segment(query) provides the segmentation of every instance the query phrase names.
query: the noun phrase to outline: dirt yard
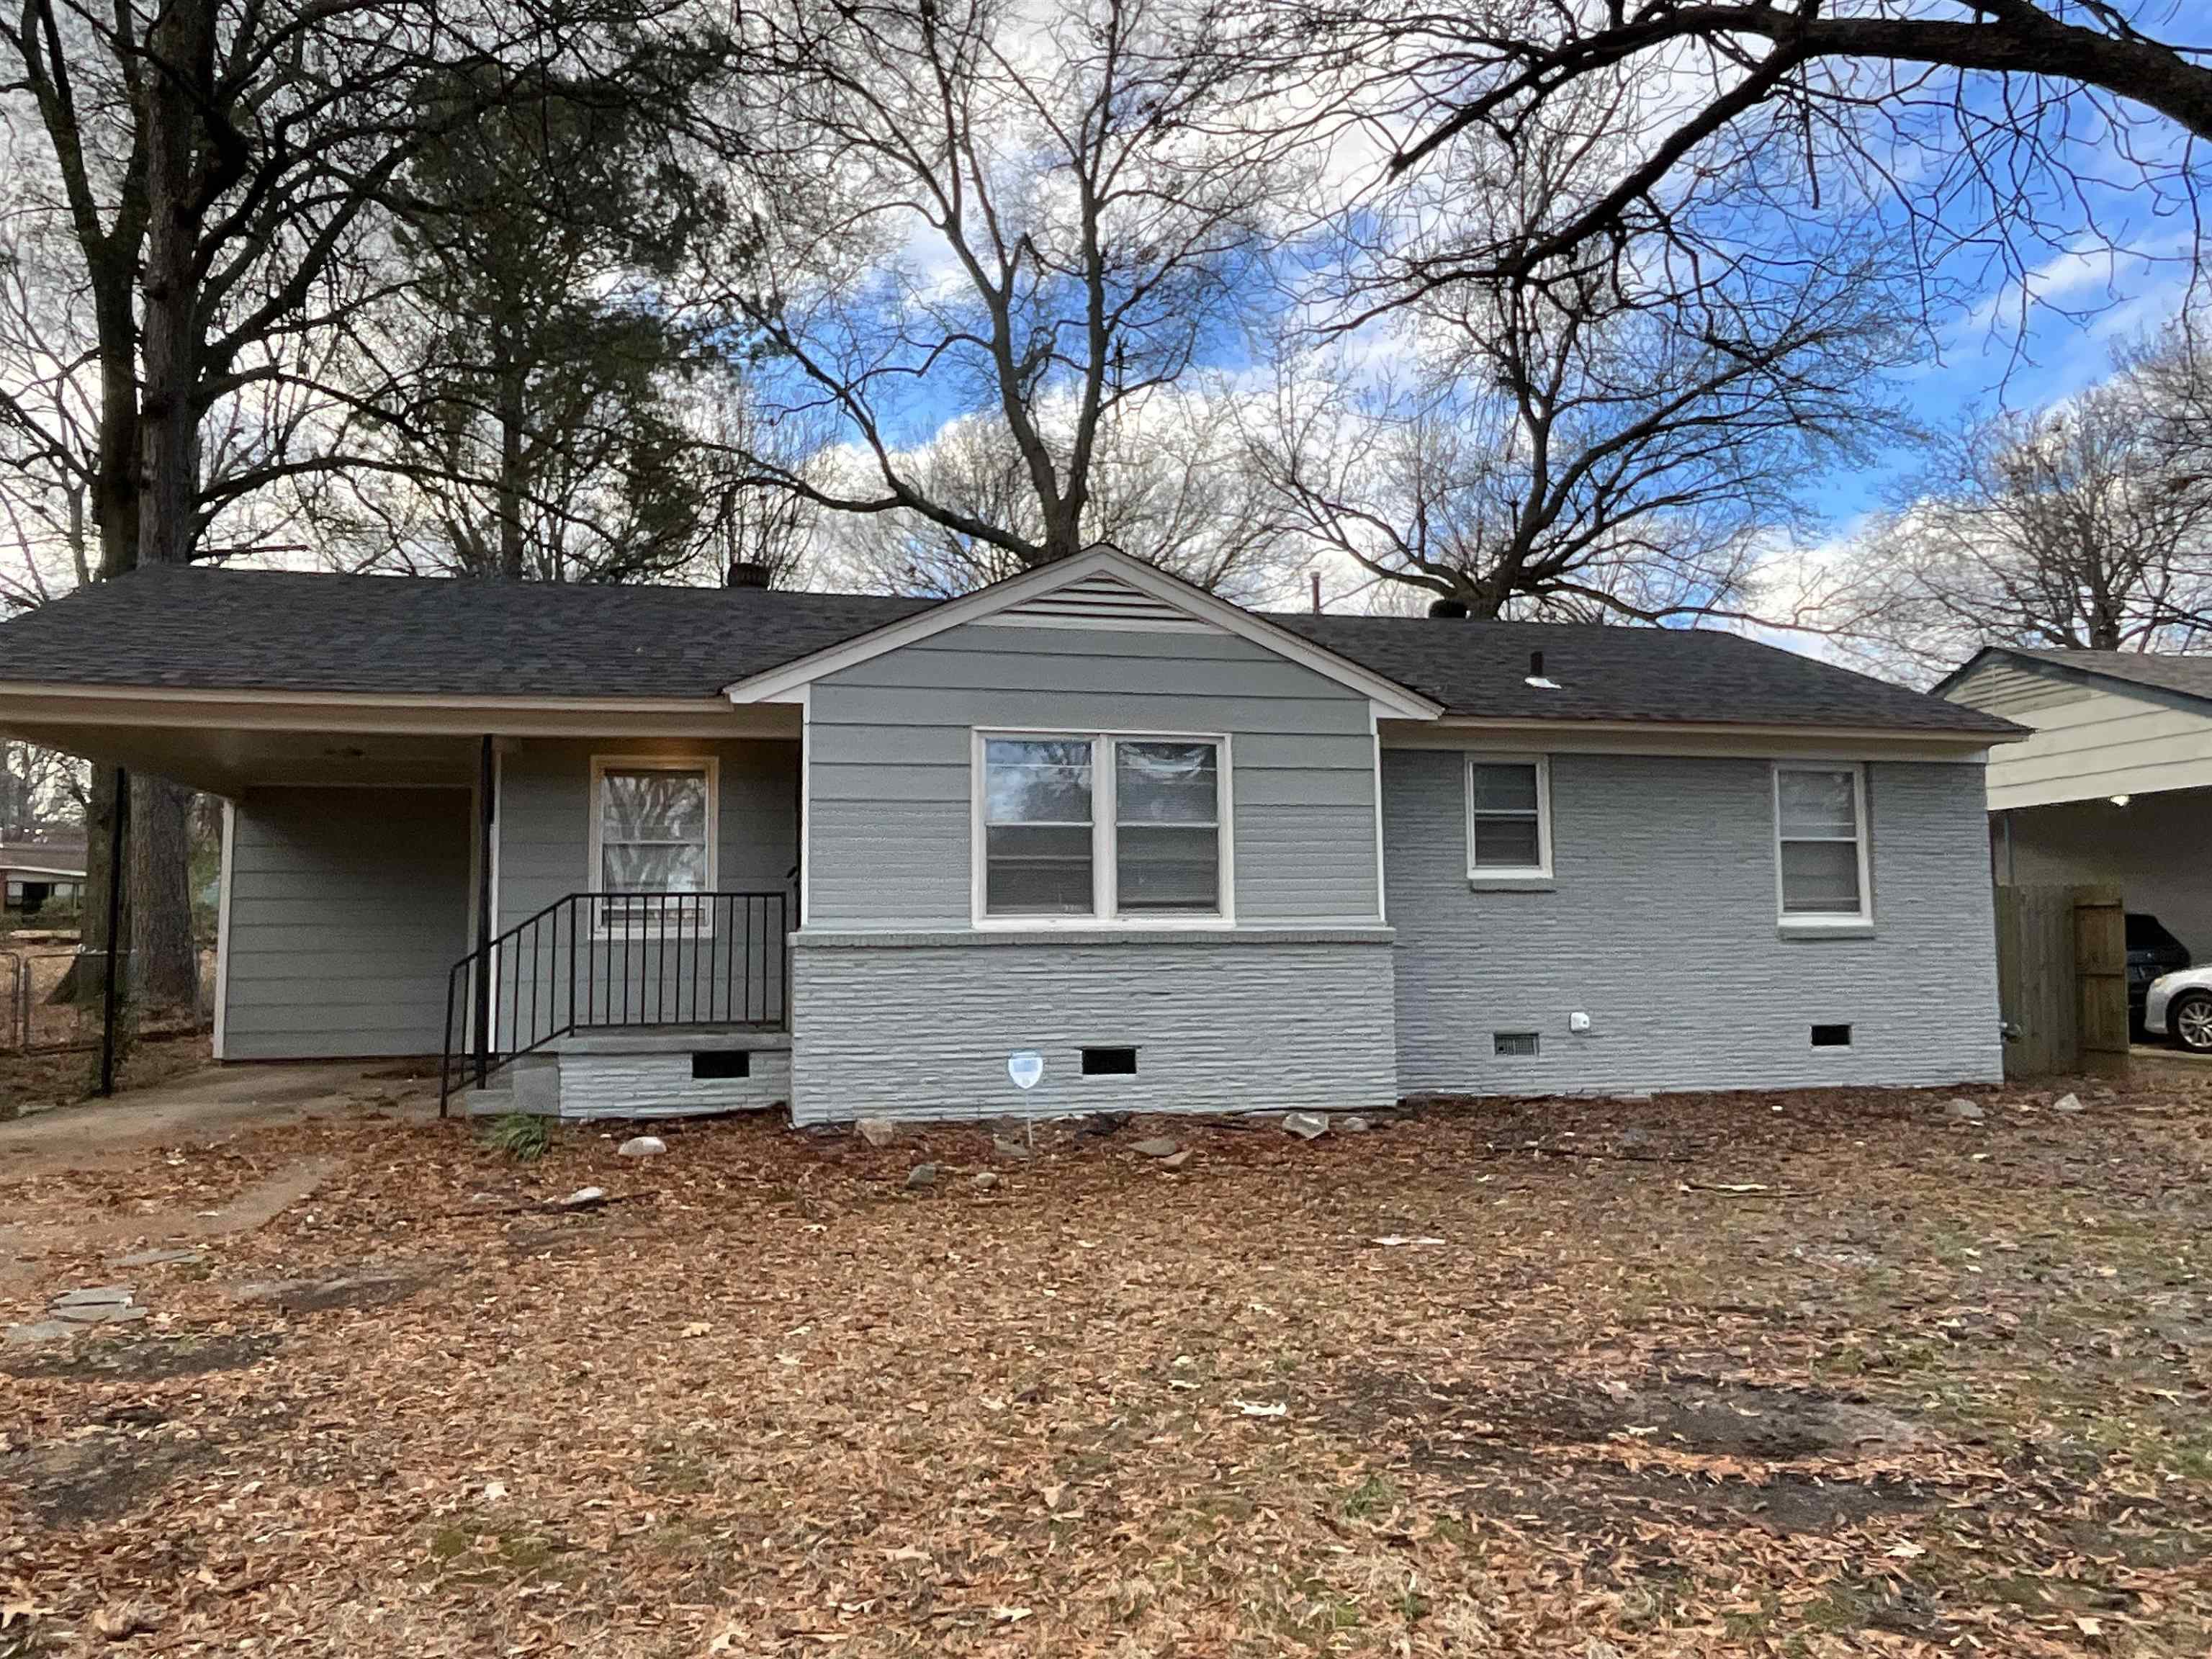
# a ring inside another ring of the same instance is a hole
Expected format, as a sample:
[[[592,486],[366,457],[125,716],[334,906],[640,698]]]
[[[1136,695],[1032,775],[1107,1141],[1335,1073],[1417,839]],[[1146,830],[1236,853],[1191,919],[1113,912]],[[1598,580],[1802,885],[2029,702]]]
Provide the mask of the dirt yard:
[[[528,1164],[393,1104],[71,1170],[0,1167],[0,1217],[19,1229],[0,1319],[36,1325],[61,1291],[123,1285],[147,1313],[60,1341],[0,1349],[0,1653],[486,1655],[1812,1655],[1923,1652],[2198,1656],[2212,1650],[2211,1073],[2173,1069],[2060,1112],[2052,1092],[1978,1093],[1980,1122],[1947,1116],[1944,1096],[1869,1093],[1441,1107],[1303,1144],[1277,1127],[1132,1124],[1104,1135],[1042,1128],[1027,1158],[966,1127],[876,1147],[761,1121],[675,1127],[658,1158],[617,1158],[618,1135],[573,1131]],[[1192,1149],[1176,1170],[1136,1147],[1152,1133]],[[556,1207],[586,1184],[606,1189],[601,1208]]]

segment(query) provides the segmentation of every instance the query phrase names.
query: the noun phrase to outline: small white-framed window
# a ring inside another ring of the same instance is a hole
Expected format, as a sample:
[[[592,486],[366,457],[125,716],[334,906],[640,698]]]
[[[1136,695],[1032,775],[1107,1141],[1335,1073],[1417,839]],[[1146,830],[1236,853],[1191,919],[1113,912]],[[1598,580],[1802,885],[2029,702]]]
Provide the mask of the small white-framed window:
[[[1853,763],[1776,765],[1773,771],[1778,913],[1783,926],[1808,928],[1864,926],[1872,921],[1864,767]]]
[[[977,732],[975,735],[974,920],[978,927],[1223,924],[1232,919],[1228,741],[1225,734]]]
[[[1468,757],[1466,779],[1468,878],[1473,884],[1509,885],[1549,882],[1553,873],[1548,764],[1545,757],[1496,757],[1473,755]]]
[[[714,757],[593,757],[591,775],[589,869],[592,890],[603,896],[593,908],[594,928],[602,934],[618,935],[669,924],[674,915],[668,896],[711,893],[717,880],[718,765]],[[681,924],[694,931],[711,931],[713,904],[702,902],[690,906]]]

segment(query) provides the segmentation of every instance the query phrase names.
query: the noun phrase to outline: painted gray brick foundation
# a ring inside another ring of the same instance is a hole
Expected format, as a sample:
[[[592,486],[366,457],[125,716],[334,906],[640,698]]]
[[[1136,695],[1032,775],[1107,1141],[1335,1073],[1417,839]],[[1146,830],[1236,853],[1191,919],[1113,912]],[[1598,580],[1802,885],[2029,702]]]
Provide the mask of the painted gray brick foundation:
[[[1398,1081],[1402,1092],[1529,1093],[1858,1085],[1928,1085],[1997,1079],[2001,1067],[1982,767],[1971,763],[1876,763],[1868,768],[1875,933],[1872,938],[1788,939],[1778,937],[1770,769],[1765,760],[1558,755],[1550,760],[1555,883],[1547,891],[1469,891],[1461,754],[1389,750],[1383,755],[1388,909],[1395,931]],[[1538,1032],[1537,1058],[1502,1058],[1492,1052],[1496,1031]],[[1813,1048],[1813,1023],[1851,1024],[1850,1048]],[[1591,1015],[1589,1035],[1569,1033],[1573,1011]]]
[[[549,1053],[526,1057],[515,1066],[511,1084],[514,1110],[571,1119],[666,1118],[780,1107],[790,1100],[791,1057],[785,1048],[759,1048],[750,1050],[750,1075],[741,1079],[697,1079],[693,1077],[690,1053]]]
[[[941,934],[798,936],[793,952],[793,1110],[798,1122],[843,1121],[866,1115],[918,1119],[1124,1110],[1170,1112],[1374,1109],[1395,1098],[1389,932],[1371,928],[1182,935],[1150,939]],[[1083,1046],[1134,1046],[1139,1053],[1135,1076],[1081,1076]],[[1025,1095],[1007,1079],[1006,1056],[1025,1048],[1046,1056],[1044,1079]]]

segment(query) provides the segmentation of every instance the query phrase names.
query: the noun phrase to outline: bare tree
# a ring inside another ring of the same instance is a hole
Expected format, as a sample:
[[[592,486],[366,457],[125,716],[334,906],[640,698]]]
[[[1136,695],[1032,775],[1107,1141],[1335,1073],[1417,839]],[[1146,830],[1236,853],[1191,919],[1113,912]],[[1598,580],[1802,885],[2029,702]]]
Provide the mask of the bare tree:
[[[1412,231],[1366,215],[1358,264],[1342,292],[1365,330],[1367,356],[1381,343],[1411,365],[1380,377],[1364,375],[1349,346],[1286,362],[1252,447],[1291,533],[1391,581],[1462,604],[1474,616],[1538,615],[1648,621],[1735,613],[1745,603],[1755,557],[1774,539],[1807,521],[1799,479],[1811,465],[1862,453],[1875,422],[1897,422],[1881,380],[1910,350],[1891,265],[1850,239],[1804,240],[1802,261],[1785,282],[1753,268],[1714,270],[1685,284],[1644,264],[1634,248],[1585,246],[1504,273],[1454,266],[1471,240],[1490,248],[1539,242],[1556,204],[1584,186],[1612,106],[1588,95],[1516,151],[1468,167],[1462,157],[1407,187],[1394,210]]]
[[[208,532],[216,514],[240,508],[271,484],[349,465],[329,429],[273,387],[289,386],[346,409],[356,392],[314,379],[326,337],[381,290],[377,221],[401,168],[440,129],[413,95],[422,79],[460,60],[496,67],[536,52],[576,59],[629,56],[636,34],[654,29],[653,13],[623,0],[564,0],[554,8],[486,6],[457,10],[435,0],[287,0],[242,6],[228,0],[122,0],[108,9],[27,0],[0,20],[0,106],[13,155],[33,182],[23,205],[66,228],[73,260],[62,286],[90,325],[69,359],[96,365],[98,415],[89,457],[76,459],[100,548],[93,574],[113,577],[141,562],[182,563],[220,550]],[[196,971],[191,932],[184,793],[151,777],[131,797],[133,969],[151,997],[183,1002]],[[237,400],[273,398],[280,414],[211,477],[206,444]],[[9,382],[0,392],[7,426],[56,438],[46,407]],[[113,794],[112,773],[96,791],[94,848]],[[89,884],[96,915],[106,876],[100,868]],[[494,75],[484,95],[504,95]]]
[[[1249,600],[1266,598],[1281,586],[1299,551],[1285,544],[1267,486],[1241,437],[1243,397],[1216,377],[1203,376],[1127,407],[1101,434],[1092,453],[1085,531],[1089,543],[1104,543],[1207,589]],[[1017,574],[1032,562],[1003,543],[967,533],[919,512],[845,516],[825,528],[837,563],[857,580],[895,592],[933,595],[958,594]],[[964,518],[1002,528],[1026,546],[1042,541],[1041,511],[1024,459],[1002,422],[972,415],[951,422],[899,465],[933,500],[954,507]]]
[[[1068,556],[1109,532],[1099,520],[1099,459],[1147,398],[1176,382],[1241,325],[1260,298],[1266,211],[1281,171],[1268,139],[1221,136],[1239,91],[1234,71],[1206,46],[1222,15],[1212,0],[1080,0],[1043,25],[1012,0],[952,0],[919,8],[874,0],[833,8],[775,0],[744,13],[740,92],[751,133],[750,180],[764,205],[748,228],[761,246],[758,285],[737,287],[730,302],[765,336],[785,376],[782,410],[834,418],[857,463],[834,482],[801,476],[764,455],[759,472],[825,508],[929,526],[945,568],[914,579],[939,587]]]
[[[1474,0],[1447,5],[1314,5],[1290,0],[1279,56],[1300,74],[1326,67],[1361,86],[1364,109],[1386,125],[1396,172],[1416,170],[1462,145],[1516,147],[1552,108],[1588,86],[1629,82],[1639,94],[1617,109],[1601,179],[1559,204],[1538,239],[1468,251],[1475,266],[1522,274],[1589,242],[1647,236],[1723,263],[1764,255],[1753,243],[1792,216],[1838,210],[1894,215],[1891,232],[1908,238],[1935,300],[1946,258],[1960,253],[2024,274],[2041,251],[2118,250],[2118,225],[2101,223],[2100,196],[2130,195],[2137,210],[2194,209],[2203,160],[2189,141],[2212,136],[2212,44],[2191,26],[2198,9],[2173,0],[2135,6],[2074,0]]]
[[[2009,643],[2050,647],[2181,651],[2212,645],[2212,452],[2172,416],[2173,379],[2192,373],[2170,341],[2100,386],[2053,408],[1971,421],[1939,447],[1910,497],[1876,525],[1856,550],[1858,568],[1830,599],[1830,611],[1852,618],[1844,629],[1875,654],[1923,672],[1951,666],[1980,644]]]

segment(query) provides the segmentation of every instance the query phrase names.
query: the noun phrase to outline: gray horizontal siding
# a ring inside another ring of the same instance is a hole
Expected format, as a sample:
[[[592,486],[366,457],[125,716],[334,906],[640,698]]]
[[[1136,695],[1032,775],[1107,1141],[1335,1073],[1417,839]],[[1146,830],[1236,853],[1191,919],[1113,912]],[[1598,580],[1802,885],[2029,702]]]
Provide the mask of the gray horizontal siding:
[[[1540,892],[1468,890],[1461,757],[1447,752],[1386,750],[1383,770],[1389,911],[1397,933],[1398,1078],[1405,1092],[1531,1092],[1942,1083],[1997,1078],[2000,1060],[1982,768],[1968,763],[1877,763],[1868,769],[1875,929],[1873,938],[1785,939],[1777,936],[1771,773],[1765,761],[1558,755],[1550,761],[1555,885]],[[1536,1060],[1496,1057],[1495,1031],[1537,1031],[1542,1051]],[[1808,1042],[1811,1024],[1850,1023],[1852,1048],[1814,1050]],[[1589,1012],[1591,1033],[1570,1035],[1569,1013]]]
[[[721,890],[794,895],[790,874],[797,860],[798,744],[787,741],[736,740],[681,744],[609,740],[517,740],[501,754],[497,933],[503,933],[569,895],[598,888],[598,872],[590,867],[592,758],[714,757],[719,763],[716,886]],[[783,1018],[783,983],[763,948],[767,937],[797,925],[795,896],[785,907],[783,930],[769,925],[769,912],[755,906],[744,963],[732,955],[736,941],[727,935],[679,952],[639,941],[591,941],[585,908],[574,908],[586,939],[581,959],[572,964],[567,912],[555,933],[544,932],[534,959],[526,946],[501,963],[498,1014],[501,1033],[532,1024],[531,987],[536,985],[539,1015],[565,1018],[573,992],[580,1018],[629,1023],[646,1019],[778,1022]]]
[[[1386,935],[1351,941],[1237,939],[1064,943],[1027,939],[1003,945],[809,945],[803,937],[793,955],[793,1108],[795,1120],[808,1123],[875,1115],[917,1120],[1115,1110],[1170,1112],[1374,1109],[1394,1098],[1391,955]],[[1135,1046],[1139,1056],[1135,1076],[1081,1076],[1083,1046]],[[1046,1056],[1044,1079],[1025,1094],[1007,1078],[1007,1055],[1028,1048]]]
[[[816,682],[809,695],[811,923],[820,927],[965,927],[970,920],[972,731],[978,726],[1095,731],[1227,733],[1231,740],[1236,911],[1241,923],[1371,919],[1376,912],[1373,747],[1367,700],[1318,674],[1229,634],[1009,628],[969,624]]]
[[[448,971],[467,949],[471,823],[470,796],[466,791],[315,788],[256,790],[235,807],[230,875],[224,1017],[226,1058],[240,1060],[425,1054],[441,1049]]]

